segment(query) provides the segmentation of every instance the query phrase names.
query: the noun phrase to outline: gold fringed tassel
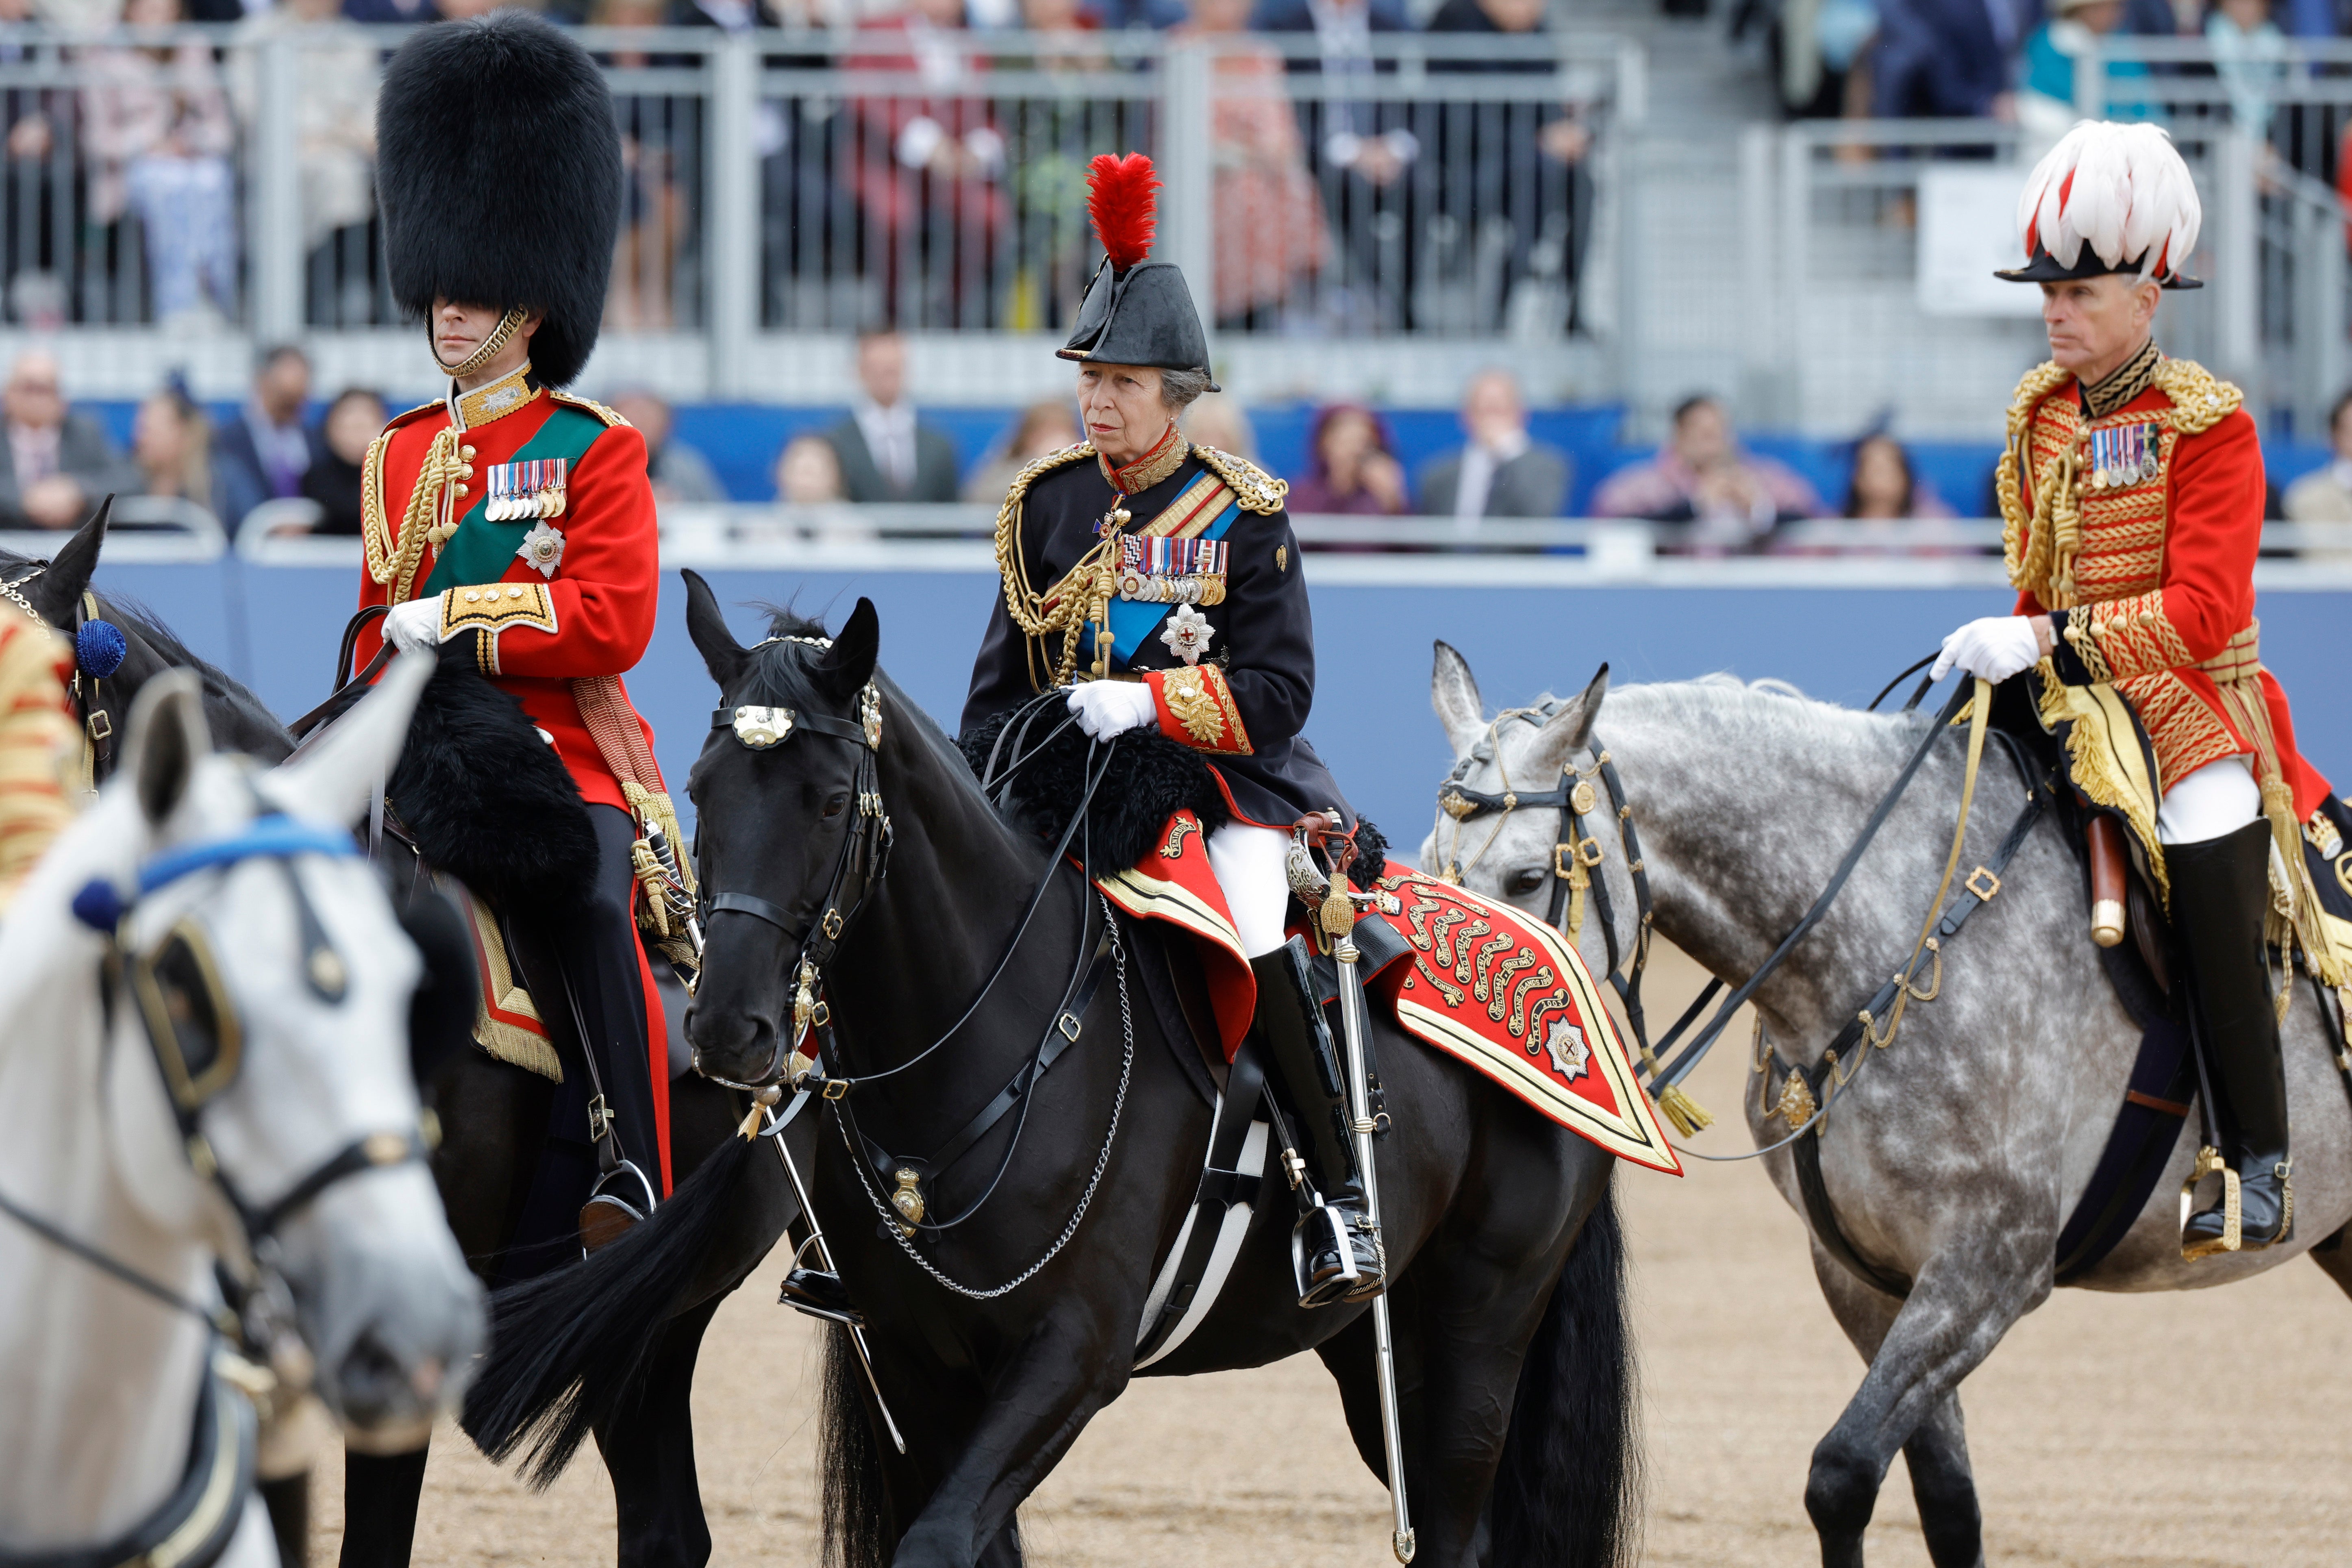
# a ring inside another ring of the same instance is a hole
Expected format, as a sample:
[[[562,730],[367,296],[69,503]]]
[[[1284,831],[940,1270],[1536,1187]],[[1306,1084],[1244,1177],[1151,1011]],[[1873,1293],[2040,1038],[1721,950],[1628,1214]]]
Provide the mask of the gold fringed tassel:
[[[1658,1108],[1683,1137],[1689,1137],[1713,1124],[1714,1118],[1677,1085],[1670,1085],[1654,1096]]]

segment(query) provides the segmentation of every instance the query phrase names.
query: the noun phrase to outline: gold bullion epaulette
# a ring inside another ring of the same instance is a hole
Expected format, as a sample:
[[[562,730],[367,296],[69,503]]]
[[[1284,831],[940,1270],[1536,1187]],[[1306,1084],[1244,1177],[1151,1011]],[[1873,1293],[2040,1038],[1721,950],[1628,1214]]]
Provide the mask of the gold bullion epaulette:
[[[2201,434],[2241,408],[2244,395],[2239,386],[2216,377],[2196,362],[2167,358],[2160,360],[2154,373],[2154,384],[2166,393],[2174,405],[2169,423],[2183,435]]]
[[[1202,445],[1194,445],[1192,453],[1233,490],[1242,510],[1268,516],[1282,511],[1288,489],[1287,481],[1269,475],[1246,458]]]
[[[591,399],[556,389],[550,389],[550,396],[553,401],[582,409],[598,417],[605,426],[628,426],[630,422],[614,409]]]

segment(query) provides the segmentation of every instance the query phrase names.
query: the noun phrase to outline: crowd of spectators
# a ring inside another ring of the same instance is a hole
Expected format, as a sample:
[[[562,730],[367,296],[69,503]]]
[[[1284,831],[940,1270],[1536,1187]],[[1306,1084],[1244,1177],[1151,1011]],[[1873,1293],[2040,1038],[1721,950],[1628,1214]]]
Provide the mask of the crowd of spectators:
[[[1591,221],[1590,134],[1580,108],[1537,80],[1521,99],[1444,100],[1447,74],[1554,70],[1550,54],[1431,60],[1432,92],[1406,100],[1371,40],[1415,29],[1400,0],[535,0],[562,23],[753,32],[795,25],[850,28],[857,40],[839,56],[772,55],[771,65],[887,72],[913,79],[913,90],[762,101],[752,133],[762,156],[762,269],[772,305],[813,287],[820,313],[789,323],[1025,328],[1066,326],[1096,257],[1084,217],[1087,160],[1149,142],[1150,98],[1117,89],[1000,99],[988,90],[991,71],[1125,73],[1101,41],[1117,29],[1152,29],[1212,44],[1213,285],[1203,309],[1228,327],[1341,333],[1366,326],[1491,329],[1548,309],[1564,328]],[[21,326],[142,321],[201,333],[237,318],[248,282],[241,227],[242,141],[262,119],[261,46],[290,41],[299,52],[291,97],[310,325],[379,325],[390,312],[373,239],[373,106],[384,51],[359,25],[476,16],[492,0],[0,0],[0,24],[37,21],[95,33],[99,41],[0,40],[0,64],[18,68],[0,95],[0,248],[7,314]],[[616,96],[627,178],[608,321],[617,331],[661,331],[691,325],[699,287],[680,269],[698,265],[708,107],[699,94],[628,91]],[[1500,39],[1544,31],[1545,0],[1443,0],[1424,30]],[[236,25],[229,37],[174,43],[103,37],[109,24],[152,29],[185,22]],[[693,57],[613,47],[604,58],[617,68],[691,65]],[[1014,29],[1040,39],[1034,58],[1014,58],[984,36]]]

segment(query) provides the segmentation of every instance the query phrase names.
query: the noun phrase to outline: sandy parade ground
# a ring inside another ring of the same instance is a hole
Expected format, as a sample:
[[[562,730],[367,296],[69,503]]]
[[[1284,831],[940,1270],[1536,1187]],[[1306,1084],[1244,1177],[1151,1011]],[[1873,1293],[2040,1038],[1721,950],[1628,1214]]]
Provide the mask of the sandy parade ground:
[[[2352,1425],[2340,1417],[2352,1372],[2352,1303],[2308,1261],[2227,1291],[2126,1298],[2063,1290],[2021,1325],[1962,1390],[1992,1563],[2281,1567],[2352,1563]],[[1629,1170],[1622,1181],[1633,1246],[1651,1479],[1645,1563],[1807,1566],[1820,1560],[1801,1500],[1809,1453],[1858,1384],[1863,1369],[1817,1294],[1801,1222],[1755,1166],[1695,1164],[1684,1181]],[[1092,1426],[1023,1514],[1030,1560],[1040,1564],[1173,1568],[1214,1564],[1375,1565],[1389,1561],[1386,1496],[1353,1455],[1328,1376],[1312,1356],[1258,1371],[1181,1380],[1141,1379]],[[809,1321],[773,1304],[779,1257],[723,1306],[704,1345],[695,1398],[698,1457],[718,1563],[816,1563],[814,1437],[817,1336]],[[446,1426],[435,1443],[415,1561],[451,1568],[613,1561],[612,1493],[593,1449],[547,1494],[530,1494]],[[1748,1146],[1736,1110],[1746,1070],[1740,1025],[1692,1083],[1699,1100],[1722,1119],[1696,1145],[1720,1154]],[[1874,1566],[1923,1568],[1927,1561],[1899,1458],[1869,1537]],[[313,1562],[333,1563],[341,1529],[340,1456],[329,1455],[316,1475]],[[1694,988],[1696,968],[1670,953],[1653,970],[1653,1016]]]

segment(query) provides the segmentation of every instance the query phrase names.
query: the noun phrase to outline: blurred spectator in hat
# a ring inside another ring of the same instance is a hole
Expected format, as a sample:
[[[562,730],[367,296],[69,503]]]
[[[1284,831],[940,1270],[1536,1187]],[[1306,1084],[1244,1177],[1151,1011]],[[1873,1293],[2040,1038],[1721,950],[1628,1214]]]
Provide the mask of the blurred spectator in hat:
[[[779,500],[791,506],[820,506],[847,501],[836,447],[824,436],[811,434],[795,437],[782,449],[776,464],[775,479]]]
[[[1402,515],[1410,510],[1403,472],[1385,423],[1372,410],[1352,403],[1328,405],[1318,411],[1310,428],[1308,472],[1292,483],[1286,503],[1295,514]]]
[[[157,322],[175,330],[200,330],[223,325],[236,307],[237,250],[233,211],[235,129],[209,46],[193,38],[176,45],[98,47],[87,54],[88,84],[82,91],[82,145],[89,163],[89,204],[91,221],[103,227],[131,213],[141,218]],[[168,27],[184,20],[180,0],[124,0],[121,20],[131,27]]]
[[[18,355],[0,393],[0,426],[5,426],[5,441],[0,441],[0,528],[75,529],[103,497],[110,493],[135,493],[141,484],[139,471],[121,456],[94,416],[69,409],[63,395],[58,361],[45,350],[33,350]]]
[[[1182,35],[1217,40],[1210,117],[1215,321],[1236,327],[1271,325],[1330,257],[1330,239],[1320,191],[1307,167],[1297,118],[1280,85],[1285,70],[1281,55],[1268,47],[1245,43],[1253,0],[1193,0],[1192,19]]]
[[[134,417],[131,458],[142,479],[135,492],[148,497],[182,499],[216,516],[219,510],[217,486],[208,460],[211,430],[209,419],[176,379],[141,403]]]
[[[1243,405],[1229,392],[1212,392],[1196,398],[1180,417],[1180,429],[1192,442],[1254,460],[1256,455],[1256,437]]]
[[[1710,396],[1686,398],[1675,411],[1669,440],[1653,461],[1619,471],[1601,485],[1591,505],[1594,516],[1636,518],[1692,524],[1685,545],[1698,553],[1722,553],[1753,548],[1780,522],[1825,515],[1828,510],[1807,481],[1780,463],[1742,452],[1721,405]]]
[[[2032,144],[2025,155],[2032,158],[2054,144],[2081,117],[2074,105],[2076,63],[2095,47],[2099,39],[2126,28],[2126,0],[2051,0],[2048,19],[2030,35],[2025,43],[2015,101],[2016,117]],[[2110,60],[2105,67],[2110,82],[2149,77],[2147,63],[2136,60]],[[2116,118],[2152,118],[2153,105],[2118,105]]]
[[[238,416],[226,425],[215,437],[215,467],[220,478],[224,524],[233,534],[248,511],[264,501],[300,495],[302,477],[321,451],[318,435],[304,423],[310,389],[310,364],[300,348],[283,343],[263,353],[249,395]]]
[[[310,274],[310,300],[327,324],[366,325],[374,300],[366,279],[369,258],[367,228],[373,216],[374,120],[380,55],[362,30],[342,16],[340,0],[280,0],[247,17],[237,36],[242,46],[227,54],[230,91],[239,120],[249,128],[259,122],[261,46],[285,38],[295,45],[294,101],[302,242]]]
[[[1031,462],[1076,444],[1084,439],[1069,397],[1055,397],[1037,401],[1026,408],[1006,436],[996,454],[982,461],[962,490],[962,500],[971,503],[995,506],[1002,502],[1013,478]]]
[[[661,503],[714,504],[730,499],[706,457],[696,447],[674,437],[674,413],[668,402],[648,389],[631,389],[614,395],[609,405],[640,433],[648,452],[648,471],[656,499]]]
[[[856,367],[861,393],[849,416],[824,432],[836,452],[842,487],[847,500],[860,503],[950,502],[957,499],[959,464],[953,442],[944,432],[920,420],[907,391],[907,344],[900,333],[886,330],[860,332],[856,344]]]
[[[1464,447],[1433,460],[1421,476],[1417,495],[1423,514],[1452,516],[1465,525],[1487,516],[1549,518],[1559,516],[1570,484],[1571,464],[1566,453],[1529,438],[1525,402],[1514,376],[1501,369],[1490,369],[1474,376],[1465,392],[1459,418],[1469,439]]]
[[[343,389],[328,407],[320,426],[322,448],[301,478],[300,495],[316,502],[321,514],[310,531],[329,535],[358,535],[362,527],[362,482],[366,451],[387,421],[387,411],[380,396],[367,388]]]
[[[2268,141],[2278,92],[2284,87],[2287,69],[2285,37],[2273,20],[2271,0],[2216,0],[2206,17],[2202,30],[2211,50],[2215,72],[2223,86],[2234,126],[2260,142]]]
[[[2333,458],[2328,465],[2294,481],[2284,493],[2283,510],[2285,520],[2297,522],[2352,524],[2352,391],[2338,397],[2330,412],[2329,431]]]

